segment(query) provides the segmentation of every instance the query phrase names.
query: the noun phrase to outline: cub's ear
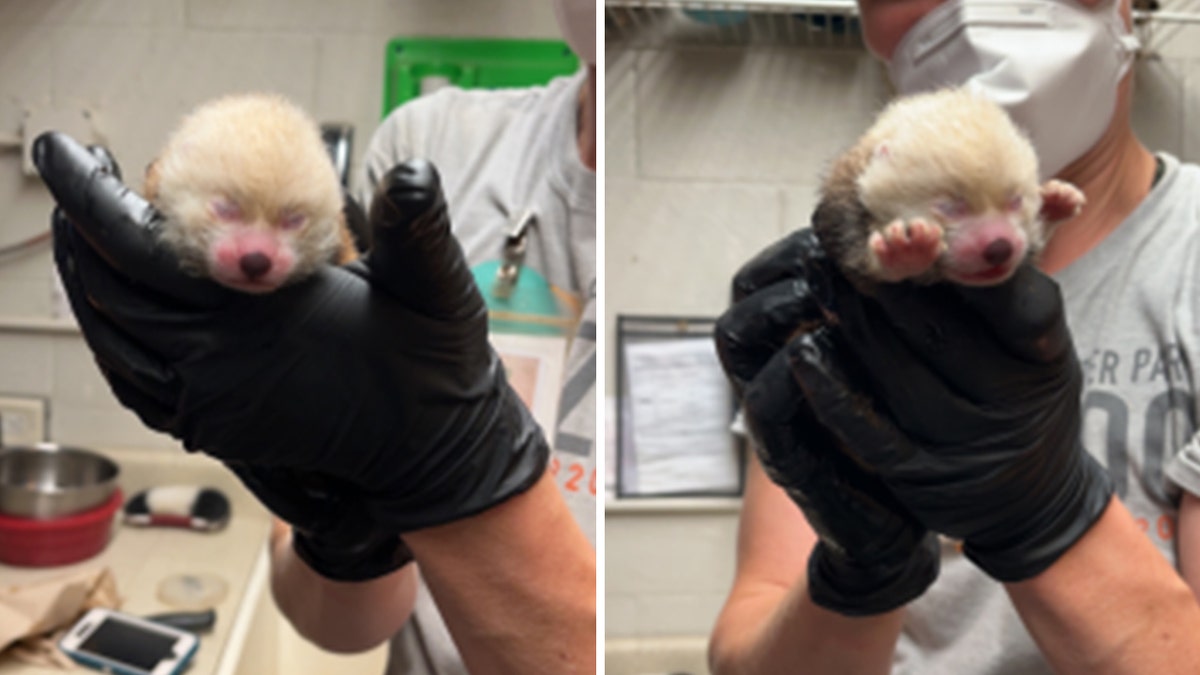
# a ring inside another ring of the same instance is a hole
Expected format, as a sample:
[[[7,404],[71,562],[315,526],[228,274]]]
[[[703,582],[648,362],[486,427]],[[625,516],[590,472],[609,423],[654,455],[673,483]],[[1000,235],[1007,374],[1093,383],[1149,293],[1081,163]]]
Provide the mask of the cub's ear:
[[[812,217],[812,229],[820,246],[829,260],[843,263],[836,266],[849,281],[863,293],[871,295],[874,281],[856,271],[868,268],[869,246],[868,241],[872,216],[851,189],[840,194],[834,193],[825,195],[815,208]]]
[[[156,197],[158,193],[158,184],[159,180],[158,167],[158,159],[152,161],[147,165],[144,176],[143,191],[143,197],[149,201],[153,201]]]
[[[825,195],[815,208],[811,218],[811,224],[823,248],[830,254],[837,255],[837,240],[848,240],[850,233],[859,231],[868,220],[869,214],[857,195],[852,192],[842,194],[834,193]]]
[[[349,256],[351,251],[361,255],[369,250],[371,243],[371,228],[365,211],[361,205],[350,193],[347,189],[342,188],[343,199],[342,222],[344,226],[342,239],[343,247],[343,254],[349,258],[342,262],[347,262],[357,256]],[[351,246],[346,248],[347,240]]]

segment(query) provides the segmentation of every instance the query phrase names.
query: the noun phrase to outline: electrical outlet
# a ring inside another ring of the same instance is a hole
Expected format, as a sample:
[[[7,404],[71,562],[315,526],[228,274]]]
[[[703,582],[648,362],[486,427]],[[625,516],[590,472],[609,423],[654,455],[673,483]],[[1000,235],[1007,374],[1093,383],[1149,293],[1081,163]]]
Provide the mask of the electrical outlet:
[[[47,405],[46,399],[35,397],[2,396],[0,400],[0,444],[6,446],[29,445],[47,440],[46,435]]]

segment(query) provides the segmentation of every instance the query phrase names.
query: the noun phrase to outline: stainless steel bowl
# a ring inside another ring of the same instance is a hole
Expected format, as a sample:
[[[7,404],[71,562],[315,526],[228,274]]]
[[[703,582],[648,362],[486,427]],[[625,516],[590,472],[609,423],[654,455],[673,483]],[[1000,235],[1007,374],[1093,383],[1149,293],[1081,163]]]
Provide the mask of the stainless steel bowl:
[[[34,446],[0,448],[0,514],[39,519],[51,519],[84,511],[99,506],[110,499],[117,486],[118,467],[114,462],[99,454],[85,449],[47,444],[38,444]]]

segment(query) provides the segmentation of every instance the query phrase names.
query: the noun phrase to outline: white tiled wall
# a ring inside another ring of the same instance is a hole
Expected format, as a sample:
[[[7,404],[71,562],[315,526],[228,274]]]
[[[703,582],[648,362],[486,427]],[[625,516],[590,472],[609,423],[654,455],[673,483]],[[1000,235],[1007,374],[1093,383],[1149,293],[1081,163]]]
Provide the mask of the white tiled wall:
[[[319,0],[54,0],[0,0],[0,143],[20,136],[27,114],[49,110],[90,111],[97,131],[114,151],[132,184],[183,112],[205,98],[236,90],[269,89],[289,95],[323,121],[346,121],[355,125],[355,157],[359,157],[381,113],[384,44],[393,36],[471,36],[544,38],[560,36],[550,0],[346,0],[338,2]],[[59,442],[147,449],[175,449],[174,441],[145,430],[133,415],[117,406],[78,335],[13,328],[53,316],[53,272],[47,245],[31,254],[0,262],[0,393],[41,395],[50,401],[50,435]],[[22,175],[20,153],[0,146],[0,248],[46,230],[51,203],[39,179]]]
[[[631,46],[609,41],[606,59],[606,354],[608,395],[614,394],[614,318],[622,312],[718,316],[727,303],[730,276],[751,255],[794,228],[805,225],[815,199],[816,182],[828,160],[854,140],[889,93],[885,73],[862,50],[650,44]],[[668,661],[677,669],[699,674],[698,655],[732,577],[736,530],[736,508],[706,512],[672,511],[668,505],[649,513],[609,509],[606,514],[606,629],[612,674],[649,672],[647,664]],[[1194,161],[1200,158],[1200,52],[1200,31],[1187,28],[1155,43],[1162,55],[1139,64],[1135,125],[1148,145]],[[655,649],[677,655],[668,659],[634,658]],[[677,654],[686,644],[691,654]]]
[[[739,265],[769,243],[807,221],[823,164],[857,136],[888,93],[883,73],[862,51],[712,46],[622,48],[610,42],[606,65],[605,308],[609,394],[613,393],[614,327],[618,313],[717,316],[727,303],[730,278]],[[608,671],[614,675],[654,672],[704,672],[704,641],[733,577],[737,504],[674,511],[669,501],[663,508],[650,510],[609,509],[606,513],[605,597]]]

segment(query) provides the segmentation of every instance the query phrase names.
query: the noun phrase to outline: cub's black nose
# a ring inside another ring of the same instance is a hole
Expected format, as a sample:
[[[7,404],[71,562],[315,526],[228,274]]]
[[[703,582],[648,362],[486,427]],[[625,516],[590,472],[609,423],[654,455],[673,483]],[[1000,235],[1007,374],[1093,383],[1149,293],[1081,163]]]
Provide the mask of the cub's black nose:
[[[987,246],[982,255],[985,261],[994,266],[1000,265],[1008,261],[1011,257],[1013,253],[1013,245],[1008,239],[997,239]]]
[[[245,275],[250,279],[256,279],[262,276],[268,272],[272,266],[271,259],[266,255],[260,252],[254,252],[243,255],[240,259],[239,264],[240,268]]]

